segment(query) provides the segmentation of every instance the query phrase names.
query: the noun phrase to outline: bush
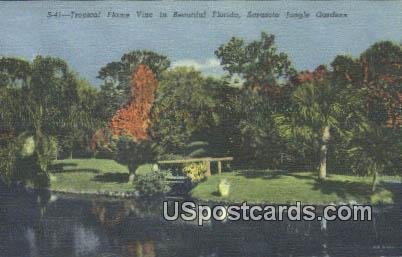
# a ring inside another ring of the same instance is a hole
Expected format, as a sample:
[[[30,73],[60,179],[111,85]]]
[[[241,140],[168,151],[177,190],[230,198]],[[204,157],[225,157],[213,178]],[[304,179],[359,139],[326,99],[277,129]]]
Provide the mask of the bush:
[[[202,180],[206,177],[207,168],[205,164],[206,163],[192,163],[186,165],[183,170],[187,176],[191,179],[192,182],[198,182]]]
[[[170,191],[171,189],[168,182],[168,172],[154,171],[144,175],[136,176],[135,181],[136,188],[139,192],[141,196],[149,197],[152,196],[161,195],[166,193]]]

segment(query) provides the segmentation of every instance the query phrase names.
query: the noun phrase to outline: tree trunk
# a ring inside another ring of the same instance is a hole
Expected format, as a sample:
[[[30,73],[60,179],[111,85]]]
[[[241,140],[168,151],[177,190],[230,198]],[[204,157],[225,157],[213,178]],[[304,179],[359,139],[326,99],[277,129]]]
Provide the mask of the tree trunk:
[[[377,181],[377,175],[378,175],[376,171],[375,171],[373,175],[372,186],[372,191],[373,193],[376,189]]]
[[[320,151],[320,159],[319,176],[319,180],[323,180],[327,177],[326,176],[327,171],[326,171],[328,144],[330,137],[330,128],[329,126],[325,126],[322,130],[322,135]]]
[[[135,173],[130,172],[129,175],[129,183],[133,184],[132,183],[134,182],[135,177]]]

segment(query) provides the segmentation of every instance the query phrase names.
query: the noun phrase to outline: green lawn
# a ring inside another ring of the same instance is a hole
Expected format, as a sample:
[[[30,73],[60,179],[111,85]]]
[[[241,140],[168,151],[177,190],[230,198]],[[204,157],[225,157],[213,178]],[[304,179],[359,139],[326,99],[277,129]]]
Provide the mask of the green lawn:
[[[90,194],[102,192],[129,192],[134,190],[134,186],[128,183],[128,168],[115,162],[116,161],[105,159],[68,159],[55,161],[50,168],[51,172],[50,179],[50,189],[54,191],[76,193],[85,193]],[[151,165],[143,165],[136,171],[139,173],[144,173],[152,169]]]
[[[251,203],[293,203],[299,200],[303,203],[322,204],[356,201],[360,203],[391,203],[395,200],[393,191],[380,183],[375,193],[371,193],[371,177],[363,177],[339,175],[330,175],[325,182],[319,183],[315,180],[317,174],[308,172],[290,173],[278,171],[251,171],[242,171],[226,172],[220,175],[214,175],[196,186],[191,192],[192,197],[200,200],[211,201],[240,203],[244,201]],[[134,192],[134,185],[128,183],[128,170],[126,166],[119,164],[112,160],[104,159],[67,159],[55,161],[51,167],[50,184],[50,189],[56,191],[63,192],[92,194],[106,192]],[[230,194],[226,197],[219,196],[218,185],[222,179],[226,179],[230,184]],[[152,164],[141,165],[137,170],[136,174],[144,174],[152,170]],[[380,180],[400,180],[400,177],[381,177]]]
[[[244,201],[252,203],[294,203],[299,200],[304,204],[324,204],[346,202],[354,200],[360,203],[392,203],[394,199],[394,193],[384,185],[380,184],[377,188],[376,192],[371,193],[371,177],[363,177],[339,175],[330,175],[325,182],[319,183],[315,180],[317,174],[308,172],[297,173],[293,173],[266,171],[239,171],[235,172],[230,172],[212,176],[205,181],[197,185],[190,193],[194,198],[207,201],[228,202],[240,203]],[[226,197],[221,197],[218,192],[218,184],[222,179],[226,179],[230,184],[230,194]],[[400,177],[381,177],[380,180],[385,179],[398,179],[400,182]]]

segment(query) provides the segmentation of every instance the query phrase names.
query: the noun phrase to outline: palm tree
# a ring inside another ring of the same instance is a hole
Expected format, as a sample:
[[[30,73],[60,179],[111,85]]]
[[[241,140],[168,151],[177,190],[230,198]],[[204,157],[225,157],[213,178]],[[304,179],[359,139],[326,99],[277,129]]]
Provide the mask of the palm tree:
[[[326,178],[327,174],[327,154],[331,141],[331,133],[338,133],[345,136],[358,130],[365,126],[364,102],[363,104],[362,90],[355,88],[350,85],[339,85],[333,82],[329,75],[314,78],[302,83],[294,91],[291,97],[292,107],[288,113],[277,116],[275,119],[282,135],[294,138],[302,138],[304,141],[311,142],[318,148],[319,156],[319,167],[318,178],[321,180]]]

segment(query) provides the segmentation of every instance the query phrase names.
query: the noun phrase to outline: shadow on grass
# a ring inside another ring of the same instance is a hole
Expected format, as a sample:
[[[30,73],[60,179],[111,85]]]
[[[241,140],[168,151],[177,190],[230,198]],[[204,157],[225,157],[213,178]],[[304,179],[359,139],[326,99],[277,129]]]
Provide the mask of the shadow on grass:
[[[292,177],[300,181],[300,183],[311,186],[311,190],[318,191],[322,194],[328,195],[333,194],[337,195],[337,197],[345,199],[355,199],[358,201],[370,201],[373,194],[381,193],[381,190],[387,190],[391,192],[394,203],[401,204],[402,202],[402,183],[380,183],[377,188],[377,192],[372,192],[371,185],[370,183],[355,181],[350,181],[331,179],[330,175],[327,180],[319,181],[315,173],[298,172],[281,170],[259,170],[253,169],[251,170],[242,170],[237,172],[236,176],[240,176],[251,179],[256,178],[271,180],[279,179],[288,177],[288,178]],[[299,186],[296,182],[295,187]]]
[[[76,163],[56,163],[58,164],[53,164],[49,165],[49,171],[54,172],[63,172],[65,168],[71,167],[75,167],[79,165]]]
[[[97,175],[91,180],[101,182],[118,183],[127,183],[129,178],[129,174],[128,173],[112,172],[108,172],[100,175]]]
[[[217,197],[220,197],[221,196],[219,192],[217,191],[215,191],[210,194]]]
[[[278,179],[283,177],[288,176],[294,177],[298,179],[312,180],[314,178],[310,175],[305,175],[299,174],[296,172],[291,172],[283,170],[242,170],[237,173],[237,176],[243,176],[243,177],[252,179],[253,178],[270,179],[270,180],[274,179]]]
[[[49,171],[52,173],[79,173],[77,172],[86,173],[94,173],[96,174],[101,172],[101,171],[97,169],[85,168],[73,168],[79,165],[75,163],[59,163],[57,164],[53,164],[49,166]]]
[[[339,197],[345,199],[349,197],[356,197],[358,201],[358,199],[370,200],[370,197],[372,194],[371,188],[369,184],[362,183],[358,182],[346,181],[336,181],[330,180],[320,181],[316,180],[313,184],[313,190],[319,190],[323,194],[335,194]]]
[[[393,201],[395,205],[397,205],[402,206],[402,183],[396,183],[382,182],[381,185],[382,186],[393,193]]]
[[[76,169],[60,170],[53,170],[51,169],[49,170],[50,172],[55,174],[59,173],[93,173],[95,174],[100,173],[100,170],[96,169],[80,168]]]

